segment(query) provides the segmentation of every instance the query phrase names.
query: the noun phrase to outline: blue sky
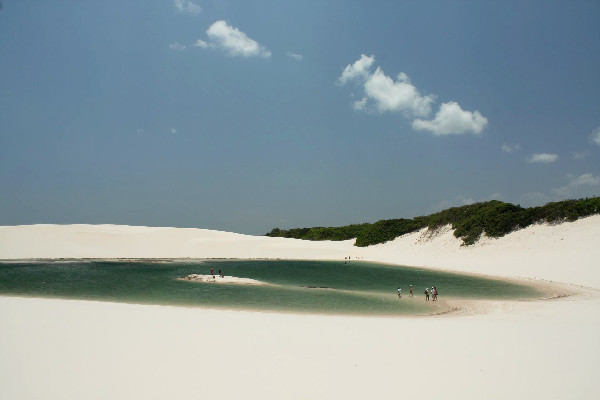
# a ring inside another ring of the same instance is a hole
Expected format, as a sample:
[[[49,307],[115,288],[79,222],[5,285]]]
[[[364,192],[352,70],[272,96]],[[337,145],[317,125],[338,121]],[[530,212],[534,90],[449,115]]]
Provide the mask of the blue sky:
[[[529,206],[600,194],[600,1],[304,1],[300,2],[177,0],[79,1],[3,0],[0,12],[0,225],[43,223],[103,223],[207,228],[262,235],[275,227],[333,226],[428,214],[452,206],[493,199]]]

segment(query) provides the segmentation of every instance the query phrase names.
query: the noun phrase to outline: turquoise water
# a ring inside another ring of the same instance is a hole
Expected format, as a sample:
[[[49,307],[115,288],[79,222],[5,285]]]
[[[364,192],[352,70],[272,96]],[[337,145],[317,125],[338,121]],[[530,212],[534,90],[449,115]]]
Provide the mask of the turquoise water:
[[[207,261],[178,261],[160,262],[138,261],[92,261],[0,263],[0,295],[79,299],[147,304],[296,312],[346,314],[371,314],[375,315],[404,314],[420,315],[439,312],[442,303],[424,302],[424,287],[437,286],[441,300],[446,298],[499,299],[532,298],[540,295],[534,288],[504,281],[421,269],[362,262],[288,261],[265,261],[213,260]],[[175,280],[190,274],[208,274],[211,267],[217,272],[220,268],[225,275],[250,278],[273,284],[269,286],[237,285],[201,283]],[[410,283],[414,286],[415,298],[407,298]],[[397,298],[397,286],[403,289],[403,301]]]

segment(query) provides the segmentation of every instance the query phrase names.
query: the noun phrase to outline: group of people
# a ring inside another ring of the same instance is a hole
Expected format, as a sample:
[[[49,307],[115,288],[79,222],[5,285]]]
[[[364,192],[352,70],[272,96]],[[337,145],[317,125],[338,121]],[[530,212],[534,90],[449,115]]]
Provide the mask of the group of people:
[[[425,288],[425,293],[424,291],[426,301],[429,301],[431,296],[432,301],[437,301],[438,292],[436,286],[434,286],[430,288]],[[409,285],[409,297],[413,297],[413,285]],[[398,285],[398,298],[402,300],[402,290]]]
[[[425,292],[424,292],[426,300],[427,301],[429,301],[431,295],[432,302],[433,301],[437,301],[438,291],[437,292],[437,287],[433,286],[431,289],[427,288],[425,288]]]
[[[212,275],[213,279],[215,278],[214,273],[214,269],[212,266],[210,269],[210,275]],[[219,277],[224,278],[224,274],[222,272],[220,268],[218,272],[219,276]]]

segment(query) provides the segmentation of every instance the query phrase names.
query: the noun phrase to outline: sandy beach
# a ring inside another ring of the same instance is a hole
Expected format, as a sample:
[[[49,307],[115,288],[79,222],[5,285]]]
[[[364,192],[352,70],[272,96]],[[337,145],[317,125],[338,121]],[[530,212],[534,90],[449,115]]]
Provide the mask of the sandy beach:
[[[577,294],[568,297],[532,302],[491,302],[470,312],[430,317],[395,318],[301,315],[26,298],[0,297],[0,399],[110,399],[214,398],[307,399],[409,397],[433,396],[450,399],[531,399],[568,399],[594,396],[600,389],[597,361],[600,351],[600,215],[570,223],[532,226],[498,239],[484,238],[474,246],[463,247],[448,227],[435,232],[414,232],[387,243],[366,248],[353,247],[353,242],[316,242],[244,235],[197,229],[158,228],[105,225],[41,225],[0,227],[0,259],[71,258],[271,258],[342,260],[347,258],[523,279],[540,283],[553,280]]]

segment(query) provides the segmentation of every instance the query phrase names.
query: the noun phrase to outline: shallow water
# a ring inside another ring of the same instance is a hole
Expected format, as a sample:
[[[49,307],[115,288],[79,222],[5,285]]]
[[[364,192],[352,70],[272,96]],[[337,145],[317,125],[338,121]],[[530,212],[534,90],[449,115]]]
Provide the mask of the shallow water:
[[[442,311],[440,303],[424,302],[424,287],[437,286],[441,301],[446,298],[499,299],[534,298],[539,295],[537,290],[526,285],[465,275],[414,268],[353,261],[347,265],[343,262],[262,260],[176,261],[159,262],[145,261],[70,261],[68,262],[36,262],[0,263],[0,295],[8,295],[59,298],[150,304],[255,310],[318,313],[383,315],[396,314],[424,315]],[[203,283],[175,280],[190,274],[209,274],[211,266],[217,274],[219,269],[229,276],[250,278],[273,284],[269,286],[237,285]],[[398,300],[397,286],[402,287],[404,299]],[[414,288],[414,298],[407,297],[410,283]]]

